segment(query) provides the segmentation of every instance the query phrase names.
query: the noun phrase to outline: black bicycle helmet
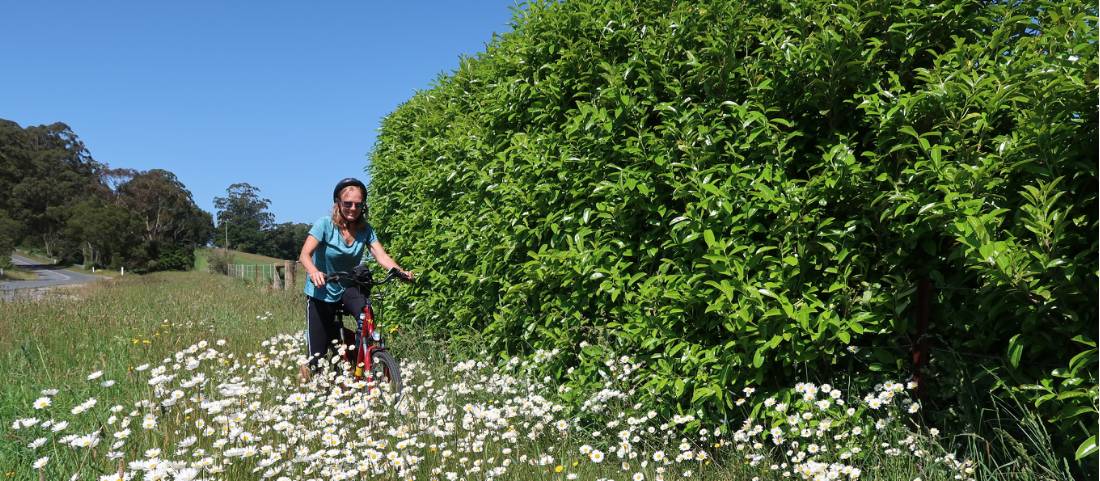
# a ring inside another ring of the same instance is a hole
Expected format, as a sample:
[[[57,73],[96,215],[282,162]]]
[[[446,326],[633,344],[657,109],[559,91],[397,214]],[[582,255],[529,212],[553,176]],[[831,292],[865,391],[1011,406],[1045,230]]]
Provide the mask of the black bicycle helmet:
[[[333,202],[337,202],[339,199],[339,193],[345,188],[349,186],[357,186],[362,189],[365,194],[366,190],[366,186],[359,180],[355,178],[346,178],[339,181],[336,185],[333,192]]]

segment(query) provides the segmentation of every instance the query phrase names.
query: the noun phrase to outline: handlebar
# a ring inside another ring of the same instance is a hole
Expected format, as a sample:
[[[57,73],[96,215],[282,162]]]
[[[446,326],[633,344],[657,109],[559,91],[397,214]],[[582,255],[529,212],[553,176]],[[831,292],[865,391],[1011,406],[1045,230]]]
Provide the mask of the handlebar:
[[[325,276],[326,282],[335,282],[340,283],[349,282],[358,286],[372,287],[384,285],[396,278],[404,282],[409,283],[413,282],[401,274],[403,273],[395,267],[389,270],[386,277],[381,281],[374,281],[373,277],[368,269],[358,267],[350,273],[345,271],[337,271]]]

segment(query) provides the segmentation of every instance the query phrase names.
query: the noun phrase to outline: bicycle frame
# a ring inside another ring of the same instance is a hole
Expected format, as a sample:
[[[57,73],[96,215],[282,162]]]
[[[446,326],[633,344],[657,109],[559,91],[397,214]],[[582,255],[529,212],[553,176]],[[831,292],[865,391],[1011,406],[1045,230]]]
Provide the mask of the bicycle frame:
[[[369,303],[364,308],[357,322],[357,330],[356,335],[358,343],[353,353],[349,351],[344,357],[354,366],[353,373],[353,378],[358,381],[363,379],[365,373],[371,373],[373,355],[376,351],[385,350],[384,344],[380,332],[376,330],[375,318],[373,309]]]
[[[358,315],[352,314],[356,319],[356,331],[345,328],[345,345],[355,347],[344,352],[344,359],[350,363],[353,377],[356,381],[366,379],[370,382],[374,356],[377,352],[386,352],[385,343],[381,334],[371,302],[373,287],[384,285],[394,278],[401,278],[396,270],[392,269],[383,281],[375,282],[368,277],[364,280],[360,275],[341,272],[334,273],[328,277],[334,282],[349,281],[363,291],[368,302]],[[347,332],[351,332],[353,336],[349,344]],[[383,296],[376,297],[381,300]]]

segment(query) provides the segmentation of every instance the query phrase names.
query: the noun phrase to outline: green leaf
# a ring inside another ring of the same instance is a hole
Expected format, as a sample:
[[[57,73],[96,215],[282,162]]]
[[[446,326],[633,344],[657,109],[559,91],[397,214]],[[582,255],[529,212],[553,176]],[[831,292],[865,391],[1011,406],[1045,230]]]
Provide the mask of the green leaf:
[[[1020,334],[1015,334],[1010,340],[1008,344],[1008,355],[1010,364],[1015,368],[1019,368],[1020,361],[1023,353],[1024,347],[1020,340]]]
[[[707,386],[702,386],[694,389],[694,390],[691,402],[695,403],[700,400],[704,400],[714,396],[714,390]]]
[[[1075,459],[1079,460],[1091,455],[1097,453],[1098,449],[1096,435],[1093,435],[1080,444],[1077,449],[1075,456]]]
[[[713,247],[716,243],[715,234],[710,230],[708,229],[703,232],[703,236],[708,248]]]
[[[759,368],[763,365],[765,357],[764,356],[764,349],[760,348],[755,351],[753,359],[753,367]]]

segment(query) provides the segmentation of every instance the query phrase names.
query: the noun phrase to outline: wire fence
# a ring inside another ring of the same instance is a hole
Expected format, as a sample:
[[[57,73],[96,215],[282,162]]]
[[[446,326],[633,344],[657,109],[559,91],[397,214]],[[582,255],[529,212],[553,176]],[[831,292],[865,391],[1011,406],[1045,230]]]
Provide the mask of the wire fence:
[[[270,286],[274,289],[288,289],[293,288],[295,280],[296,262],[285,261],[280,264],[227,264],[227,276],[239,278],[253,284]]]

